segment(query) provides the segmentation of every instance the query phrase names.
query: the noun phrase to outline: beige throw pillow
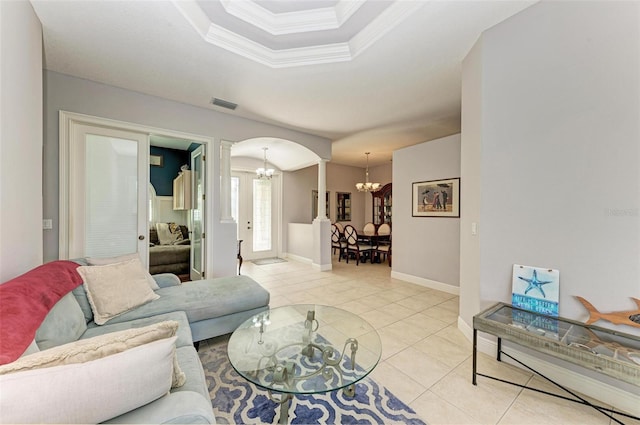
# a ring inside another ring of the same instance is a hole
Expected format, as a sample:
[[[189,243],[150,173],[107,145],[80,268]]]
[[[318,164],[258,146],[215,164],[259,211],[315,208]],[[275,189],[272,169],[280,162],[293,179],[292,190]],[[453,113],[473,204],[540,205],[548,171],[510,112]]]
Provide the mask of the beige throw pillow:
[[[88,299],[94,314],[94,320],[96,324],[101,325],[114,317],[118,316],[148,302],[160,298],[149,288],[144,272],[139,265],[139,260],[135,259],[117,263],[100,266],[80,266],[77,270],[83,280]]]
[[[139,328],[135,328],[109,333],[86,339],[79,340],[24,356],[11,363],[0,366],[0,375],[28,370],[71,364],[84,363],[122,352],[160,339],[171,338],[175,336],[179,325],[178,321],[164,321],[155,324]],[[186,377],[179,367],[174,355],[174,372],[172,380],[172,387],[178,387],[183,385]]]
[[[137,252],[136,253],[128,254],[115,257],[100,258],[94,257],[90,257],[86,259],[89,266],[98,265],[106,265],[125,261],[130,260],[137,260],[140,268],[145,274],[146,279],[151,289],[155,291],[159,288],[158,284],[148,271],[143,267],[139,256]]]
[[[135,409],[161,397],[172,387],[184,384],[184,375],[178,367],[175,352],[175,333],[179,323],[168,321],[141,328],[115,332],[63,345],[20,358],[14,362],[0,367],[0,410],[2,414],[0,422],[7,423],[99,423]]]

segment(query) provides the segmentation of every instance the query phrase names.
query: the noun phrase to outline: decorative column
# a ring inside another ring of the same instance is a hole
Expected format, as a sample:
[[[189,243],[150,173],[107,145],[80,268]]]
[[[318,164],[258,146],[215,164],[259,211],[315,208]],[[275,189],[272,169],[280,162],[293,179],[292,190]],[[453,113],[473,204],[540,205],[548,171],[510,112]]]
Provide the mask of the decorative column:
[[[220,164],[221,172],[221,222],[233,222],[234,220],[231,214],[231,178],[230,155],[231,146],[234,143],[222,140],[221,143],[221,159]]]
[[[320,159],[318,163],[318,205],[317,209],[318,213],[318,219],[327,219],[326,202],[326,159]]]
[[[332,269],[331,258],[331,225],[330,221],[327,217],[326,204],[326,164],[327,160],[321,158],[318,162],[318,217],[314,218],[312,226],[313,230],[313,266],[322,271],[327,271]]]

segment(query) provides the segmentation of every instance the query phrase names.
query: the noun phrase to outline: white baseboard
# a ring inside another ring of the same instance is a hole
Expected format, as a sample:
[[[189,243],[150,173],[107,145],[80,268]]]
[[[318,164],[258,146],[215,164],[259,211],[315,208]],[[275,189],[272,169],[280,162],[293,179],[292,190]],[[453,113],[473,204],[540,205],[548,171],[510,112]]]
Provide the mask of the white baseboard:
[[[291,259],[305,264],[312,264],[312,259],[311,259],[293,254],[286,253],[282,253],[282,257],[287,259]]]
[[[459,295],[460,287],[436,281],[394,271],[391,271],[391,278],[402,280],[411,283],[437,290],[451,294]]]
[[[548,377],[563,386],[595,399],[635,416],[640,416],[640,391],[636,393],[629,392],[609,384],[549,362],[511,347],[503,346],[503,351],[535,370]],[[477,343],[477,350],[490,356],[496,357],[497,341],[486,337],[479,333]],[[473,339],[473,328],[458,316],[458,328],[471,342]],[[502,361],[520,368],[522,367],[505,356]]]
[[[332,264],[318,265],[320,264],[312,263],[312,265],[315,270],[324,271],[331,271],[332,269]]]
[[[314,269],[320,271],[328,271],[332,270],[332,263],[321,265],[314,263],[312,259],[311,259],[293,254],[283,253],[283,258],[286,258],[306,264],[311,264]]]

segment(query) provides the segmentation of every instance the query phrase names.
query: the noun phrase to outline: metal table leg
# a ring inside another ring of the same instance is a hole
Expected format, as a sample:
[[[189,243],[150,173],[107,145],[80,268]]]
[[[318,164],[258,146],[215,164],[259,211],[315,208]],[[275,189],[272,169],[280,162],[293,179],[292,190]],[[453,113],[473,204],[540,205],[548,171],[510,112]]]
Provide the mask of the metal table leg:
[[[289,414],[289,410],[293,396],[291,393],[281,394],[280,399],[275,398],[272,392],[268,390],[269,399],[279,404],[280,404],[280,417],[278,423],[281,424],[288,424]]]
[[[477,369],[477,331],[474,327],[473,332],[473,345],[472,366],[472,383],[473,385],[477,385],[476,375]]]

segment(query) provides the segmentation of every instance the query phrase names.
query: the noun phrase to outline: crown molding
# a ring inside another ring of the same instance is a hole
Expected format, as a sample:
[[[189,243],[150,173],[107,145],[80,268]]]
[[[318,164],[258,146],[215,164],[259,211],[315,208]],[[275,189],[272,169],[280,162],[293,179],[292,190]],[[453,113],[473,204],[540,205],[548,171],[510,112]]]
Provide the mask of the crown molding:
[[[209,30],[205,36],[205,40],[217,46],[273,68],[278,68],[347,61],[352,59],[352,55],[348,43],[341,43],[292,49],[278,50],[271,49],[217,25],[211,23]]]
[[[235,0],[221,0],[222,5],[226,12],[273,35],[283,35],[317,31],[332,30],[339,28],[364,4],[366,0],[340,0],[334,7],[322,8],[276,14],[266,9],[254,1],[250,0],[239,1]]]
[[[171,0],[174,5],[194,28],[207,42],[272,68],[281,68],[341,62],[348,61],[353,59],[398,25],[407,17],[423,6],[424,2],[412,1],[396,1],[351,39],[347,42],[288,49],[274,50],[211,22],[210,18],[204,13],[195,0]],[[348,14],[354,12],[344,9],[350,7],[342,0],[336,7],[340,6],[341,13]],[[223,0],[227,3],[254,3],[250,2]],[[363,0],[356,0],[361,4]]]
[[[396,27],[406,18],[424,6],[424,2],[418,1],[396,1],[373,20],[349,41],[350,48],[355,57],[364,51],[374,43]]]

